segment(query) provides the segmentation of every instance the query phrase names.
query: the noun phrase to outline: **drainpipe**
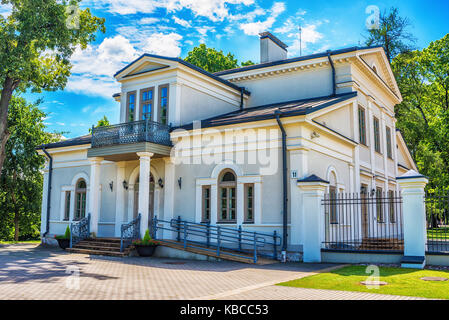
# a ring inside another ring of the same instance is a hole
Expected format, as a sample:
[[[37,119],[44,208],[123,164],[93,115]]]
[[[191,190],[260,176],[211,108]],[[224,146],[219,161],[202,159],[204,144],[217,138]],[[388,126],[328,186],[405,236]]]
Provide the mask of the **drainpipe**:
[[[48,158],[50,162],[49,165],[48,187],[47,192],[47,204],[46,225],[46,231],[43,236],[43,238],[46,237],[49,232],[50,226],[50,213],[51,199],[52,179],[53,163],[53,159],[50,155],[46,150],[44,146],[43,149],[42,149],[44,153]]]
[[[282,133],[282,146],[283,168],[283,231],[282,258],[282,262],[286,262],[287,244],[288,234],[287,230],[288,218],[287,213],[288,215],[288,196],[287,191],[288,193],[287,186],[287,135],[283,125],[280,120],[280,116],[281,112],[278,110],[276,110],[275,113],[276,120]]]
[[[328,57],[328,59],[332,69],[332,82],[333,86],[332,90],[332,95],[335,96],[336,94],[336,74],[335,67],[333,61],[331,57],[331,51],[329,50],[327,51]]]
[[[244,94],[245,88],[243,87],[239,88],[241,89],[241,95],[240,106],[240,110],[241,112],[244,108]]]

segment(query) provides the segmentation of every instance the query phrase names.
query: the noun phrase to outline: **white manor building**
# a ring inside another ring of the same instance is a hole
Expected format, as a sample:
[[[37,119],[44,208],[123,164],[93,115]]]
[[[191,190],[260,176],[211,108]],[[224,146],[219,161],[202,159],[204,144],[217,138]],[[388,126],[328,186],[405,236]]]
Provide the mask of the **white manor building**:
[[[276,230],[284,241],[283,249],[292,252],[301,252],[308,230],[308,208],[304,196],[309,190],[308,183],[321,183],[326,193],[387,192],[400,190],[396,178],[411,169],[418,171],[400,132],[396,130],[395,107],[402,98],[383,47],[355,47],[287,59],[287,46],[269,32],[261,34],[261,64],[211,74],[180,59],[146,54],[116,73],[115,77],[121,85],[121,92],[113,96],[120,106],[120,124],[109,127],[95,128],[92,134],[39,147],[38,152],[48,158],[44,179],[41,232],[44,239],[63,233],[69,224],[91,214],[90,229],[97,237],[120,237],[121,226],[141,215],[141,235],[147,229],[153,217],[169,221],[179,216],[187,221],[271,233]],[[173,237],[167,233],[159,237]]]

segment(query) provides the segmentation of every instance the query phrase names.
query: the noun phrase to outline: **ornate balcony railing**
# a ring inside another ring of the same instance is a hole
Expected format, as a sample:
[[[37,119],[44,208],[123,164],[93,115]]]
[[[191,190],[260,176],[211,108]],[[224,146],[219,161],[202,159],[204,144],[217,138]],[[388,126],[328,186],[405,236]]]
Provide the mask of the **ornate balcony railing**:
[[[91,141],[92,148],[102,147],[116,145],[129,144],[143,142],[148,142],[168,146],[172,146],[170,138],[170,127],[166,125],[148,120],[143,120],[141,121],[137,121],[119,124],[111,126],[92,128],[92,143]]]
[[[90,223],[91,217],[90,212],[87,217],[84,218],[77,222],[71,223],[70,226],[70,248],[71,248],[81,241],[86,239],[89,238],[90,234]]]

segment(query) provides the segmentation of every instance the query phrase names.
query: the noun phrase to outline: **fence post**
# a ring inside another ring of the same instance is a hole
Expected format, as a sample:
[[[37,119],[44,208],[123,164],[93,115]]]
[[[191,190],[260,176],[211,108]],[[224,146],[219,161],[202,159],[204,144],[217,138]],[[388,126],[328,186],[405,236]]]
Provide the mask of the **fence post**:
[[[184,222],[184,249],[188,248],[187,247],[187,229],[188,227],[187,222]]]
[[[220,255],[220,251],[221,239],[221,229],[219,226],[217,229],[217,257],[221,256]]]
[[[298,181],[297,185],[300,187],[302,196],[302,201],[300,205],[303,216],[304,233],[303,248],[303,261],[307,263],[321,263],[321,249],[324,231],[324,207],[322,203],[325,191],[330,183],[314,175],[313,175]]]
[[[425,195],[424,189],[428,182],[426,177],[413,170],[410,170],[402,176],[397,178],[397,180],[401,188],[403,203],[403,218],[404,240],[404,256],[401,262],[403,268],[412,268],[423,269],[425,265],[425,256],[427,237],[426,232],[426,218]]]
[[[256,265],[257,262],[257,237],[256,233],[254,233],[254,253],[253,260]]]

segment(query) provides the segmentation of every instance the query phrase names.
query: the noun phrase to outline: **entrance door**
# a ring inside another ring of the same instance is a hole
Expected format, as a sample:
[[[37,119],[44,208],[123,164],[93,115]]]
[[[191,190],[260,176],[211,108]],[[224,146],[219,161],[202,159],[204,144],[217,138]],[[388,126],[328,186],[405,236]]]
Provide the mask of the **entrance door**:
[[[155,184],[154,179],[152,174],[150,174],[150,180],[149,201],[149,221],[153,220],[154,214],[154,198]],[[134,206],[133,219],[137,218],[139,204],[138,206],[139,200],[139,179],[141,178],[137,178],[137,180],[135,184],[134,195]]]
[[[368,205],[367,201],[368,193],[368,186],[366,185],[362,185],[360,194],[361,198],[361,214],[362,234],[362,239],[368,238],[369,234],[368,212]]]

